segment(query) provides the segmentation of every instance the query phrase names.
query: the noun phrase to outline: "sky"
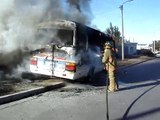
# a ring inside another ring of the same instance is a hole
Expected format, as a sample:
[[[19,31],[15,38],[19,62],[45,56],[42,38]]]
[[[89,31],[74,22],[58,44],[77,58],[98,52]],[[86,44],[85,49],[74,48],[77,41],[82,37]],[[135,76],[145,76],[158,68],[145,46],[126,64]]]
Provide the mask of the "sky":
[[[124,7],[123,11],[124,25],[124,37],[132,42],[136,42],[139,44],[150,44],[155,40],[160,40],[160,0],[133,0],[133,1],[125,3],[123,7]],[[128,0],[92,0],[91,5],[91,10],[93,15],[92,24],[92,25],[96,26],[99,30],[104,31],[109,27],[110,22],[111,22],[113,26],[118,26],[121,33],[122,29],[122,24],[121,11],[118,7]]]

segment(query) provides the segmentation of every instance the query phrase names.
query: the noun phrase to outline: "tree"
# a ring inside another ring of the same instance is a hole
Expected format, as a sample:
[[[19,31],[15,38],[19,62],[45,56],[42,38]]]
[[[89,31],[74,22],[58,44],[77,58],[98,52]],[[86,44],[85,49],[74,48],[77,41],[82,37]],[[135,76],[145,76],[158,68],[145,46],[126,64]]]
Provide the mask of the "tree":
[[[121,36],[121,32],[120,32],[118,27],[116,26],[112,26],[112,24],[111,22],[109,28],[106,29],[105,33],[112,35],[114,37],[116,45],[119,45],[117,46],[121,45],[121,38],[122,40]]]

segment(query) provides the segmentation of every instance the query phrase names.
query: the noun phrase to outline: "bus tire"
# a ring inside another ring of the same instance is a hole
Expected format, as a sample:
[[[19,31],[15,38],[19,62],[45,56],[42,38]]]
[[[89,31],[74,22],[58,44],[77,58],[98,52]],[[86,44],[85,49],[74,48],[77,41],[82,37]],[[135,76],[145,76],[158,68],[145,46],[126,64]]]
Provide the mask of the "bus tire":
[[[92,82],[94,77],[94,72],[95,68],[93,67],[92,66],[89,70],[88,74],[86,78],[87,81]]]

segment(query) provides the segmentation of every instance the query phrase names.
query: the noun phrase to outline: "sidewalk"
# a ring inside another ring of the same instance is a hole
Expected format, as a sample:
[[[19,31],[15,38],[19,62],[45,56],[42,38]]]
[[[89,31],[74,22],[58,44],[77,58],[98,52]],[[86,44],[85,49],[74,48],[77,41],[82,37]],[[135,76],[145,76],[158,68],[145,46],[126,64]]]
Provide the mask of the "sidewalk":
[[[150,60],[155,59],[155,57],[139,56],[141,57],[126,58],[125,58],[123,62],[121,59],[119,59],[117,60],[118,68],[130,66],[144,62]]]

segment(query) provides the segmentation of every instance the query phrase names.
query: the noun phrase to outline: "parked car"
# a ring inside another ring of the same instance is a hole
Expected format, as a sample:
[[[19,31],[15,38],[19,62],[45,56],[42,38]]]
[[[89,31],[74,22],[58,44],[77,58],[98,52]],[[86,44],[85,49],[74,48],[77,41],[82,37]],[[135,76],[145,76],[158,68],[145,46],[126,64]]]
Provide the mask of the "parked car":
[[[155,54],[156,57],[160,57],[160,51],[157,51]]]

